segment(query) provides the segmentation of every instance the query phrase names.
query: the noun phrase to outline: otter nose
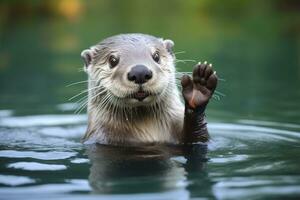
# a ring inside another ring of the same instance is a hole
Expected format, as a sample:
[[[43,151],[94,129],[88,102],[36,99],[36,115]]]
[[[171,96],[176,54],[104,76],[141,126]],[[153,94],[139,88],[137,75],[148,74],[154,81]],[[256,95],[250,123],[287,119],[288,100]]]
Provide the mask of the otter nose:
[[[127,77],[129,81],[133,81],[137,84],[142,84],[146,82],[150,79],[152,78],[152,71],[147,68],[146,66],[142,65],[137,65],[133,67],[127,75]]]

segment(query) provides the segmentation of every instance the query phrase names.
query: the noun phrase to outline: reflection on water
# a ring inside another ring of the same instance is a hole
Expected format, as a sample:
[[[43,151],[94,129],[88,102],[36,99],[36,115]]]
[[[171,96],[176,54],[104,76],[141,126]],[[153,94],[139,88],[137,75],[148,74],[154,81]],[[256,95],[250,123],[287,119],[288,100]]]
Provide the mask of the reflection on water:
[[[146,193],[181,189],[188,185],[187,180],[185,176],[187,172],[185,168],[187,167],[191,170],[196,170],[201,173],[206,153],[206,146],[198,146],[182,148],[178,147],[155,146],[130,148],[126,148],[103,146],[99,145],[88,150],[88,154],[92,165],[90,169],[89,181],[94,192],[99,193]],[[177,160],[184,160],[183,164]]]
[[[152,1],[135,0],[83,1],[79,0],[41,1],[29,0],[25,2],[17,1],[0,1],[0,199],[150,199],[267,199],[300,198],[300,173],[299,169],[300,135],[300,121],[299,14],[299,2],[290,0],[262,1],[227,1],[221,5],[219,1],[204,0],[200,1]],[[84,112],[75,115],[74,110],[80,106],[84,97],[84,92],[72,101],[67,100],[86,89],[86,76],[82,70],[82,63],[79,55],[82,50],[108,36],[126,32],[141,32],[175,40],[176,66],[179,71],[191,71],[194,61],[211,61],[222,80],[217,89],[226,95],[219,100],[211,100],[207,112],[211,140],[207,148],[200,147],[189,149],[178,147],[157,146],[134,148],[123,148],[104,146],[84,146],[79,142],[86,129],[86,116]]]
[[[253,125],[254,121],[245,121],[233,123],[210,123],[209,127],[212,138],[208,145],[198,145],[187,147],[180,147],[159,145],[138,147],[119,147],[100,145],[83,146],[80,142],[85,126],[80,124],[70,124],[70,115],[61,115],[59,120],[46,125],[42,125],[48,116],[40,117],[40,123],[37,119],[36,125],[26,125],[23,117],[8,116],[7,118],[15,120],[22,128],[10,126],[9,120],[3,120],[0,135],[1,139],[0,146],[0,192],[2,196],[13,199],[67,199],[99,199],[191,199],[195,198],[224,199],[260,199],[280,197],[300,197],[299,151],[300,145],[300,133],[295,130],[295,124],[280,126],[280,123],[272,122],[273,127],[262,121],[257,123],[263,125]],[[56,130],[60,133],[66,132],[61,135],[55,134]],[[50,120],[54,116],[49,116]],[[78,117],[74,116],[74,121]],[[46,135],[44,130],[48,130]]]
[[[21,169],[29,171],[51,171],[62,170],[66,169],[66,166],[62,165],[48,164],[43,164],[35,162],[17,162],[8,165],[7,168],[10,168]]]

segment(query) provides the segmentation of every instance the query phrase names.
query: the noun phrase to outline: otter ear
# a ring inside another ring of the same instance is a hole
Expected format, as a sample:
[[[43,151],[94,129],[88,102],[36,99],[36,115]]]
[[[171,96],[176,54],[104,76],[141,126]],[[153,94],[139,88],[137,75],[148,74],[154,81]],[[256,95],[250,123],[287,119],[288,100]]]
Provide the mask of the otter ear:
[[[173,50],[174,42],[172,40],[168,39],[164,40],[163,39],[163,43],[165,47],[170,54],[173,54]]]
[[[88,68],[92,61],[92,55],[93,57],[91,50],[89,49],[85,49],[87,50],[83,50],[81,53],[81,56],[84,62],[84,69],[86,72],[87,67]]]
[[[84,70],[86,71],[89,66],[91,65],[95,55],[96,55],[97,49],[98,48],[92,47],[90,49],[86,49],[81,52],[81,56],[84,62]]]

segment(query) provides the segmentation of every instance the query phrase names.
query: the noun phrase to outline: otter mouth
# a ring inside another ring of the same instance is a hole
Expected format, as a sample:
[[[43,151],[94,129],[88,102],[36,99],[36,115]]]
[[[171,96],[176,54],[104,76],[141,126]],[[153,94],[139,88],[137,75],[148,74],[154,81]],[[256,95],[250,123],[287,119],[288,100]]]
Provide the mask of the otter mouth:
[[[150,93],[142,90],[139,90],[139,91],[133,94],[132,97],[138,100],[138,101],[142,101],[150,95]]]

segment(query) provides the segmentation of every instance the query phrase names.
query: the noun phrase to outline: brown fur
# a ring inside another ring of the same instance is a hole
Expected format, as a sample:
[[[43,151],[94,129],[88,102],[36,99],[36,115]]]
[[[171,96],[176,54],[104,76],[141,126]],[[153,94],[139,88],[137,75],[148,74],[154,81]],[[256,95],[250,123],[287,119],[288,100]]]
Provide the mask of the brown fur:
[[[82,55],[85,60],[85,70],[89,76],[88,122],[88,128],[86,134],[83,139],[87,142],[95,142],[107,144],[123,145],[141,143],[179,143],[183,141],[182,129],[183,131],[184,106],[180,99],[179,92],[175,80],[175,68],[174,63],[175,57],[172,51],[173,42],[169,40],[164,40],[147,35],[139,34],[124,34],[105,39],[105,40],[89,49],[83,51]],[[143,85],[143,89],[154,94],[141,103],[126,97],[138,90],[139,86],[130,82],[126,79],[126,75],[131,68],[137,64],[143,64],[153,71],[153,78]],[[120,64],[114,68],[110,69],[107,62],[107,58],[113,54],[120,57]],[[153,61],[151,54],[155,51],[159,51],[161,56],[161,63],[158,64]]]

